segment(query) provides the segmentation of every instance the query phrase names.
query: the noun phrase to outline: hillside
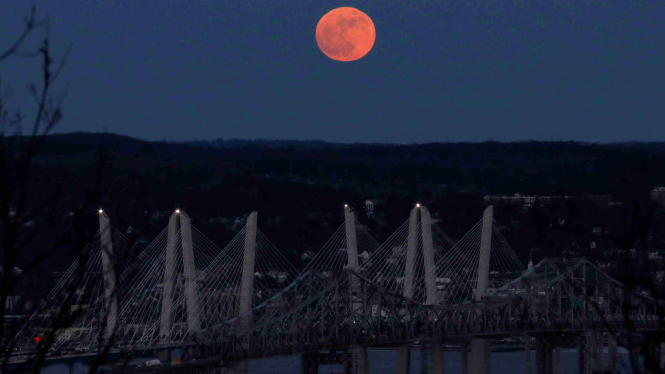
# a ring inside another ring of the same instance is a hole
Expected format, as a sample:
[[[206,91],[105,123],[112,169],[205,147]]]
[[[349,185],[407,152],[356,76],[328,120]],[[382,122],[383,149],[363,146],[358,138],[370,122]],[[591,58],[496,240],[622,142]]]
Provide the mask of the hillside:
[[[186,143],[149,142],[111,134],[74,133],[50,136],[42,149],[31,196],[38,201],[53,187],[61,187],[58,200],[63,212],[63,221],[56,224],[38,221],[25,228],[27,232],[40,232],[30,252],[49,242],[67,223],[69,210],[89,218],[87,231],[95,231],[94,210],[104,207],[115,226],[144,241],[149,241],[165,227],[169,212],[178,207],[188,212],[196,226],[222,247],[233,236],[244,216],[254,210],[259,211],[259,227],[278,247],[296,262],[303,250],[320,248],[342,221],[341,207],[345,202],[354,205],[359,217],[380,242],[406,219],[413,203],[420,202],[429,206],[442,228],[454,239],[458,239],[479,219],[485,203],[482,198],[486,194],[584,195],[589,194],[612,194],[617,199],[647,198],[651,188],[665,184],[665,145],[659,143],[589,144],[572,142],[460,143],[437,143],[413,145],[352,144],[330,144],[323,142],[253,141],[222,141]],[[530,248],[540,246],[559,251],[582,239],[594,225],[620,225],[621,211],[608,212],[605,208],[582,202],[553,202],[534,213],[507,206],[497,209],[496,222],[506,229],[505,235],[525,263]],[[381,201],[373,218],[364,215],[362,201],[369,198]],[[77,252],[71,247],[60,263],[49,265],[58,268]],[[551,225],[563,217],[570,217],[565,225]]]

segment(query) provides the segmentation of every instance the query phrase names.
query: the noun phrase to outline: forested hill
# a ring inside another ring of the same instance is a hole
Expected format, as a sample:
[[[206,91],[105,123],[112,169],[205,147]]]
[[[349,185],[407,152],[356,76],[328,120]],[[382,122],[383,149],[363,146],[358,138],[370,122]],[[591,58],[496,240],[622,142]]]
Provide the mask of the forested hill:
[[[56,242],[58,232],[70,230],[72,217],[82,216],[92,234],[96,229],[96,209],[103,208],[111,217],[113,225],[141,240],[150,242],[167,224],[169,215],[176,207],[187,211],[195,225],[221,247],[234,236],[249,211],[259,211],[259,227],[275,245],[297,261],[304,250],[320,248],[343,221],[342,204],[349,203],[362,213],[366,198],[382,201],[374,216],[359,214],[359,218],[380,242],[405,221],[414,203],[419,202],[428,206],[444,231],[456,241],[481,218],[485,194],[524,194],[557,195],[611,194],[621,199],[632,193],[647,198],[651,188],[665,184],[665,146],[661,144],[586,144],[573,142],[457,143],[437,143],[414,145],[354,144],[329,144],[324,142],[218,141],[197,145],[172,142],[149,142],[111,134],[73,133],[49,136],[39,154],[29,196],[33,207],[39,207],[40,201],[56,196],[61,221],[26,222],[22,233],[34,236],[29,252]],[[607,212],[590,205],[550,206],[540,210],[541,219],[519,210],[496,210],[497,224],[507,227],[522,225],[504,233],[524,261],[531,246],[544,246],[559,250],[577,239],[578,234],[603,221],[620,222]],[[65,254],[46,265],[55,268],[66,268],[79,249],[73,247]],[[565,216],[568,227],[551,226]],[[547,244],[552,236],[561,242]],[[545,232],[557,229],[550,235]]]
[[[241,140],[223,140],[182,143],[148,142],[110,134],[75,133],[51,136],[46,146],[51,160],[53,156],[67,157],[66,162],[85,162],[103,141],[121,159],[128,163],[118,165],[137,171],[166,168],[176,172],[206,171],[211,176],[267,176],[278,179],[302,180],[319,185],[350,187],[369,195],[385,195],[394,192],[402,194],[415,192],[423,197],[444,184],[451,190],[492,194],[532,193],[536,194],[575,193],[612,193],[622,179],[640,170],[649,174],[647,183],[657,185],[664,184],[665,143],[635,143],[595,144],[571,142],[529,142],[437,143],[410,145],[350,144],[299,141]]]

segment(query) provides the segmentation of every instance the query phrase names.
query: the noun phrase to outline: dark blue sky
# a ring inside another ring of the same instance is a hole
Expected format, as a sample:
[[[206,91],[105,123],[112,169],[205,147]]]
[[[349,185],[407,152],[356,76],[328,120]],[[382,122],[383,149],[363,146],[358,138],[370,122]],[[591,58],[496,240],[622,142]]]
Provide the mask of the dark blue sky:
[[[405,142],[508,140],[572,140],[589,141],[665,140],[665,0],[584,0],[501,0],[336,1],[320,0],[141,0],[0,0],[0,49],[8,38],[17,35],[30,4],[37,5],[39,13],[51,15],[55,50],[62,52],[69,41],[75,46],[61,83],[72,82],[63,122],[57,127],[59,132],[104,130],[151,140],[179,140],[229,138],[315,139],[346,142]],[[349,63],[333,62],[319,51],[313,34],[318,21],[327,11],[340,6],[354,6],[369,15],[375,23],[377,36],[373,50],[361,60]],[[23,88],[39,67],[37,61],[16,60],[0,65],[1,84],[14,86],[13,104],[27,110],[30,104]]]

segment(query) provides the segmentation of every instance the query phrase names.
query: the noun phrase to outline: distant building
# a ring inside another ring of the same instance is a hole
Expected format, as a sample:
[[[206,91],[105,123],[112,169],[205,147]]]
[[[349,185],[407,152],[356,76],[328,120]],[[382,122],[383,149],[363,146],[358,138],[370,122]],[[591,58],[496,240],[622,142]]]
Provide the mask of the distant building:
[[[301,258],[303,261],[307,261],[312,260],[315,256],[315,252],[311,251],[312,250],[307,250],[301,256]]]
[[[511,196],[496,196],[488,195],[484,197],[484,200],[489,203],[501,202],[517,204],[520,204],[526,207],[531,207],[536,200],[536,196],[528,196],[519,194],[515,194]]]
[[[607,194],[605,195],[586,195],[582,196],[562,195],[547,196],[533,195],[531,196],[517,193],[512,195],[488,195],[484,196],[484,200],[488,203],[502,203],[519,204],[526,208],[530,208],[537,202],[539,203],[560,200],[583,199],[590,200],[598,204],[606,206],[621,206],[621,202],[614,202],[612,195]]]
[[[368,200],[370,199],[366,200],[365,201],[365,210],[368,212],[373,212],[374,210],[375,204],[373,200]]]
[[[665,206],[665,187],[658,187],[651,190],[651,196],[652,200],[663,206]]]

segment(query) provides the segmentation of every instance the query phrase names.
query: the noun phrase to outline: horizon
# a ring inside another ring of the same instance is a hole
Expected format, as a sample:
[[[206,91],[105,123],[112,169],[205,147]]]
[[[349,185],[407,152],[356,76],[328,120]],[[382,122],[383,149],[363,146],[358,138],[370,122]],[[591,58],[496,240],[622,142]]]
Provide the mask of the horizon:
[[[208,143],[212,143],[220,141],[227,142],[283,142],[306,143],[321,143],[333,145],[376,145],[399,146],[408,146],[438,144],[472,144],[495,143],[501,144],[520,143],[573,143],[583,145],[619,145],[642,144],[665,144],[665,139],[657,141],[637,140],[613,141],[604,142],[596,141],[581,141],[573,139],[567,140],[539,140],[535,139],[525,140],[512,140],[504,141],[492,139],[472,141],[438,141],[422,142],[400,143],[378,142],[335,142],[322,139],[301,139],[279,138],[225,138],[203,139],[181,140],[155,139],[146,139],[129,135],[110,132],[76,131],[70,132],[53,132],[47,136],[88,135],[109,135],[128,138],[139,141],[154,143],[166,143],[189,144],[197,142]]]

